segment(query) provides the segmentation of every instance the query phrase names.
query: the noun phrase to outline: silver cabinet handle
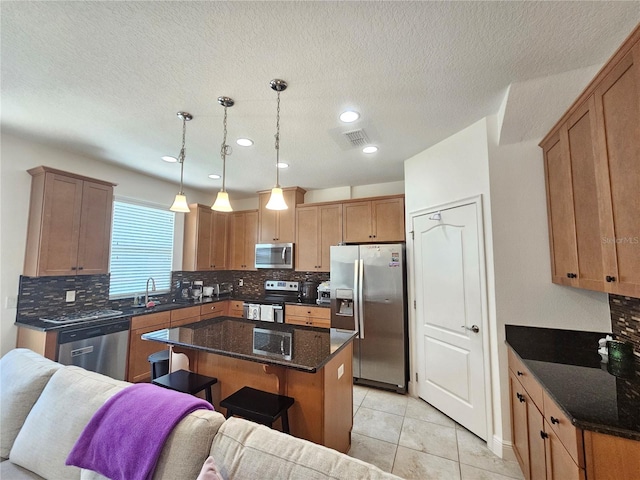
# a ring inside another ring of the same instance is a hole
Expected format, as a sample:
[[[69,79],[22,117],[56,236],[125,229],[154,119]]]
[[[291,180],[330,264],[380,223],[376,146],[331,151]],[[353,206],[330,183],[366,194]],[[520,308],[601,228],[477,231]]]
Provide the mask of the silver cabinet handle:
[[[475,333],[477,333],[479,332],[479,328],[477,325],[473,325],[470,327],[465,326],[467,325],[462,325],[461,328],[463,328],[467,330],[471,331]]]

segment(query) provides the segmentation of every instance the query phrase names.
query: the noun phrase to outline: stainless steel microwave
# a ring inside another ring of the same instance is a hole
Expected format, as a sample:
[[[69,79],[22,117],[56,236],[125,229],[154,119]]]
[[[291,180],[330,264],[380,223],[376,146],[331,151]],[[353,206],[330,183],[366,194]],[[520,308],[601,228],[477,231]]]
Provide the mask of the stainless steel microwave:
[[[293,269],[294,264],[293,243],[276,243],[274,244],[256,244],[255,249],[255,267],[258,269],[264,269],[268,268],[273,269]]]

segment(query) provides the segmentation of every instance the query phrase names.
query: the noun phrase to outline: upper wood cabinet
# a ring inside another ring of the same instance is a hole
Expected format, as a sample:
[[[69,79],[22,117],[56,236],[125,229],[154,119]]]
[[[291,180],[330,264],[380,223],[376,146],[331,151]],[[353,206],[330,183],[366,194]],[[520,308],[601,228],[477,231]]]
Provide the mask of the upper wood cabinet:
[[[185,215],[184,239],[183,248],[183,270],[188,271],[219,270],[227,268],[227,232],[228,214],[211,210],[209,206],[197,204],[190,204],[191,212]]]
[[[552,281],[556,283],[640,298],[640,183],[640,25],[605,66],[583,93],[540,144],[544,153],[552,272]]]
[[[324,205],[308,205],[298,206],[296,210],[296,245],[295,254],[296,258],[295,265],[297,271],[315,271],[330,272],[330,246],[339,244],[342,240],[342,203],[333,203]]]
[[[398,196],[384,197],[360,201],[356,200],[343,202],[343,241],[349,243],[405,241],[405,232],[404,195]]]
[[[305,190],[298,187],[291,187],[287,188],[283,188],[283,195],[288,207],[287,210],[278,211],[265,209],[270,197],[270,191],[259,192],[259,224],[258,243],[291,243],[295,241],[295,216],[296,205],[303,203],[304,199]]]
[[[32,175],[32,183],[25,258],[24,275],[31,276],[74,275],[104,274],[108,273],[113,203],[113,188],[115,184],[40,166],[27,171]]]
[[[257,243],[258,221],[258,210],[251,210],[249,211],[242,211],[229,214],[229,269],[234,270],[255,270],[255,244]]]

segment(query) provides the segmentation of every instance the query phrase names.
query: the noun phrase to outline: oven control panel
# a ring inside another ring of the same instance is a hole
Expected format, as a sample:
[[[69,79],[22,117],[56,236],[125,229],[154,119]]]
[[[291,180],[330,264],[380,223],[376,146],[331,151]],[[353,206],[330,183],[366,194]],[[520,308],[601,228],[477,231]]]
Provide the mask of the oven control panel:
[[[273,280],[267,280],[265,283],[265,290],[270,291],[278,291],[297,292],[299,289],[299,282],[295,281]]]

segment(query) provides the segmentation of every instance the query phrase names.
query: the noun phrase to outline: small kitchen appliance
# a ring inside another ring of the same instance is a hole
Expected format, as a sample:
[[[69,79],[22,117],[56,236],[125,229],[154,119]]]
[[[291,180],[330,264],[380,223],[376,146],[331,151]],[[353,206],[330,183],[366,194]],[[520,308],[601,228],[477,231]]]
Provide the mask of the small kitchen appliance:
[[[302,303],[311,304],[315,304],[318,297],[318,290],[319,282],[313,281],[303,281],[300,286],[298,301]]]
[[[330,281],[326,281],[321,283],[317,288],[317,298],[316,303],[319,305],[330,305],[331,301],[331,288]]]
[[[224,295],[231,295],[233,291],[233,284],[230,282],[223,282],[219,284],[219,289],[217,295],[223,296]]]
[[[273,244],[255,244],[255,268],[260,269],[293,269],[294,264],[293,243],[277,243]]]

